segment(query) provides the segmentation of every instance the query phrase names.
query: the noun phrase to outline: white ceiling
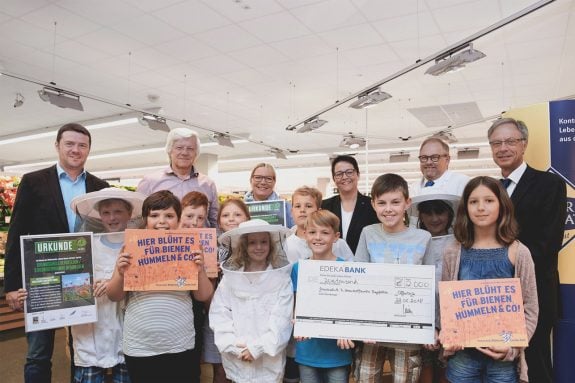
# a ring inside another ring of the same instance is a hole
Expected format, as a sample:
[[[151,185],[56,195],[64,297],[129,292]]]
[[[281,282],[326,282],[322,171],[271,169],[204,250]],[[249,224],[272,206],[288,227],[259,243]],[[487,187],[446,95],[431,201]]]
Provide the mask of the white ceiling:
[[[389,171],[403,172],[408,180],[418,177],[417,149],[423,137],[446,128],[445,119],[462,122],[493,116],[512,108],[575,95],[575,0],[559,0],[474,41],[474,47],[488,55],[459,72],[436,77],[423,74],[431,63],[384,84],[381,88],[394,97],[368,110],[355,110],[342,105],[319,116],[329,122],[313,133],[297,133],[284,129],[318,111],[466,38],[535,3],[526,0],[113,0],[0,0],[0,64],[5,75],[0,77],[0,166],[54,161],[53,137],[3,145],[1,140],[34,132],[50,131],[69,121],[86,121],[131,112],[119,105],[129,104],[138,109],[159,107],[173,129],[183,119],[195,127],[207,143],[210,131],[226,132],[252,140],[234,147],[205,146],[201,152],[217,154],[221,188],[231,189],[232,172],[246,171],[262,158],[283,170],[309,168],[305,175],[329,177],[328,154],[344,151],[337,146],[346,132],[368,137],[369,151],[359,150],[358,156],[363,172],[375,175]],[[89,169],[102,176],[135,178],[168,161],[160,149],[109,158],[103,154],[162,147],[166,134],[135,124],[95,130]],[[460,147],[481,145],[479,161],[452,161],[450,168],[472,174],[491,174],[495,171],[485,141],[490,120],[454,129]],[[41,101],[36,93],[41,86],[8,75],[49,83],[93,98],[111,101],[111,105],[81,97],[85,112],[58,108]],[[413,153],[408,164],[389,164],[389,153],[404,150]],[[286,151],[288,160],[278,160],[265,151],[273,146]],[[20,108],[13,108],[15,93],[21,93],[26,100]],[[7,168],[16,173],[28,172],[31,167]],[[414,137],[407,142],[398,137]]]

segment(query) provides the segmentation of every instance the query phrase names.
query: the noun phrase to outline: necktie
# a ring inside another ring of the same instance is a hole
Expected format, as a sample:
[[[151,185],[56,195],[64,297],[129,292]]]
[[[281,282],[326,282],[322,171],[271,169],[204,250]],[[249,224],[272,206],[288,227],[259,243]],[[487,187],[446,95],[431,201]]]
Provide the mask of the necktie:
[[[429,187],[434,185],[435,184],[434,181],[428,180],[430,181],[427,181],[424,185],[424,187]]]
[[[504,179],[500,179],[500,181],[505,189],[507,189],[511,183],[512,181],[511,179],[507,178],[502,178]]]

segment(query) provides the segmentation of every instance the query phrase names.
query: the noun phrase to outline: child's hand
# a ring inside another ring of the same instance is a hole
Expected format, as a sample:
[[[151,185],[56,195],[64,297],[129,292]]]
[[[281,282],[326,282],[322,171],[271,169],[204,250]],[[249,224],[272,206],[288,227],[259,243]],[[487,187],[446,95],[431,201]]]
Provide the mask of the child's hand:
[[[203,252],[201,251],[193,251],[193,259],[194,263],[198,266],[199,270],[203,270],[204,268],[204,259]]]
[[[126,270],[130,267],[131,263],[132,256],[129,253],[121,252],[118,257],[116,264],[116,268],[119,274],[123,277]]]
[[[446,353],[452,354],[458,351],[460,351],[464,349],[465,348],[461,345],[456,345],[458,344],[452,345],[446,345],[444,344],[443,346]]]
[[[348,349],[353,349],[355,346],[354,342],[352,340],[348,339],[337,339],[337,346],[341,349],[343,350]]]
[[[499,346],[501,347],[479,347],[476,349],[495,360],[507,360],[511,361],[515,359],[519,353],[517,349],[512,349],[514,348]]]
[[[247,348],[246,348],[241,352],[240,357],[240,359],[247,362],[253,362],[254,360],[254,358]]]
[[[307,340],[311,339],[310,337],[294,336],[294,339],[298,342]]]
[[[438,329],[436,329],[434,334],[435,342],[434,344],[424,344],[423,346],[426,350],[431,351],[435,351],[435,350],[439,349],[440,345],[439,338],[439,334],[437,330]]]
[[[100,297],[106,294],[108,281],[107,279],[99,279],[94,281],[94,291],[93,293],[94,297]]]
[[[448,344],[444,343],[444,339],[442,337],[442,333],[440,332],[436,337],[442,345],[445,353],[447,356],[452,355],[456,352],[464,349],[463,345],[455,344]]]

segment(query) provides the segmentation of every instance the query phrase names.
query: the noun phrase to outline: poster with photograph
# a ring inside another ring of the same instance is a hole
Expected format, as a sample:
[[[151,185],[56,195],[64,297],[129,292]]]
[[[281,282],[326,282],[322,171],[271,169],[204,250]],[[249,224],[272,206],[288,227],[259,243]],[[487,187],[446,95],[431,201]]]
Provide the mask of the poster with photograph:
[[[92,233],[65,233],[61,234],[21,236],[21,249],[23,286],[27,289],[28,297],[24,306],[26,332],[36,331],[78,324],[91,323],[97,321],[96,303],[92,291],[93,282]]]
[[[441,320],[441,336],[443,345],[462,345],[466,347],[491,347],[495,346],[518,347],[527,347],[529,339],[527,335],[520,281],[516,278],[455,281],[445,281],[439,282],[439,289]]]
[[[246,204],[250,213],[251,219],[255,219],[256,218],[261,219],[273,225],[280,225],[287,226],[286,205],[286,200],[271,200],[273,201],[268,201],[246,202]]]
[[[146,230],[136,229],[126,229],[125,234],[125,252],[132,254],[132,263],[124,275],[124,291],[150,291],[169,290],[173,291],[188,290],[196,290],[198,286],[198,268],[193,258],[199,253],[204,253],[204,264],[209,277],[211,273],[217,275],[217,250],[215,229]]]

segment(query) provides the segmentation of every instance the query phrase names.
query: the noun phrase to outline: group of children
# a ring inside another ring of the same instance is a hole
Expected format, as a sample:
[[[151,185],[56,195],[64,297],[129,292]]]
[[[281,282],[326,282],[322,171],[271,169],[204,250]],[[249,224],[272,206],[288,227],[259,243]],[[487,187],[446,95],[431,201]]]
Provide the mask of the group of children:
[[[74,330],[76,382],[100,381],[92,377],[102,368],[115,367],[116,382],[127,382],[126,370],[132,382],[194,382],[191,364],[203,350],[196,349],[192,297],[204,304],[209,316],[204,328],[204,360],[214,365],[214,382],[282,382],[288,345],[291,337],[294,300],[297,295],[299,260],[372,262],[435,265],[442,280],[484,279],[518,277],[521,281],[528,336],[534,333],[538,312],[533,263],[526,247],[516,241],[517,230],[509,197],[498,181],[488,177],[477,177],[468,182],[458,207],[454,196],[423,196],[417,198],[417,212],[412,208],[406,181],[397,174],[383,174],[376,179],[371,190],[372,205],[380,222],[363,228],[355,256],[339,235],[340,220],[332,213],[321,209],[321,193],[315,188],[302,187],[293,192],[291,213],[297,225],[290,229],[251,218],[243,201],[232,199],[221,204],[218,217],[220,232],[218,258],[224,276],[211,281],[203,270],[203,254],[197,254],[194,260],[199,267],[198,289],[192,292],[127,292],[123,290],[123,274],[132,262],[132,256],[119,249],[120,240],[107,240],[105,252],[96,247],[94,259],[106,263],[105,272],[95,274],[94,295],[99,298],[99,310],[108,305],[113,308],[97,324],[77,326]],[[353,360],[355,382],[381,382],[385,360],[389,360],[394,382],[430,382],[440,379],[452,382],[516,382],[527,377],[522,349],[501,347],[465,348],[449,344],[440,354],[447,356],[446,371],[439,355],[441,333],[439,328],[437,342],[432,345],[358,342],[348,339],[295,339],[295,357],[301,383],[348,383]],[[200,227],[204,224],[208,206],[200,193],[192,192],[180,202],[170,191],[160,191],[144,199],[141,210],[145,228],[159,230]],[[104,192],[89,193],[84,198],[100,194],[93,205],[108,232],[123,231],[139,209],[130,192],[117,191],[118,196],[111,198]],[[418,215],[418,225],[409,225],[409,213]],[[90,352],[80,350],[89,341]],[[102,331],[108,331],[108,338],[99,338]],[[119,343],[123,323],[122,348]],[[112,343],[101,339],[116,339]]]

